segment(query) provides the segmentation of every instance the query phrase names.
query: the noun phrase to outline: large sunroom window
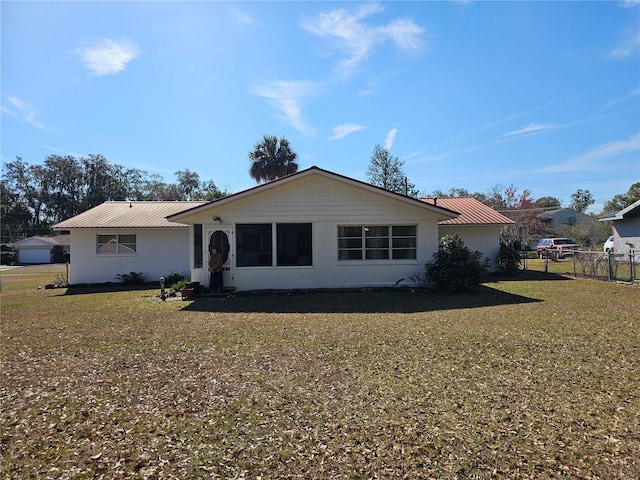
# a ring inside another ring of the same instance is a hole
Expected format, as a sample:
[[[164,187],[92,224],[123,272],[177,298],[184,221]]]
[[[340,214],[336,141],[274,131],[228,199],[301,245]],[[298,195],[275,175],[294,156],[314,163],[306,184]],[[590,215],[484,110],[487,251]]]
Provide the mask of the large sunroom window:
[[[274,224],[267,223],[263,224],[236,224],[236,241],[237,267],[249,267],[272,266],[282,267],[295,266],[311,266],[313,261],[312,246],[312,223],[280,223]]]
[[[276,226],[277,236],[277,266],[308,266],[312,265],[312,227],[311,223],[283,223]]]
[[[272,223],[264,224],[238,224],[236,227],[236,244],[237,266],[273,266],[272,237]]]

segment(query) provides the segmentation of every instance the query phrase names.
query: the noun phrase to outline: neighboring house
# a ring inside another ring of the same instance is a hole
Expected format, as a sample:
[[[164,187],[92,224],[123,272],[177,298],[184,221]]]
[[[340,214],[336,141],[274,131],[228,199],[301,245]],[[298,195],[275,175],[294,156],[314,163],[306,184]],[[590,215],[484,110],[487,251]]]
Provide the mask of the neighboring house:
[[[599,218],[599,221],[610,221],[612,225],[612,234],[614,237],[614,253],[628,256],[631,251],[633,251],[636,262],[640,261],[640,199],[617,213],[612,213]]]
[[[191,225],[191,279],[209,286],[208,255],[211,245],[216,245],[224,260],[223,274],[225,287],[234,287],[238,290],[359,287],[364,286],[391,286],[397,283],[411,284],[409,277],[415,273],[424,271],[424,265],[438,248],[439,235],[438,222],[457,217],[456,212],[315,167],[299,172],[170,216],[169,220]]]
[[[440,206],[459,213],[457,218],[439,221],[439,236],[443,237],[448,234],[454,232],[458,233],[467,247],[473,251],[480,251],[491,261],[491,271],[496,269],[496,257],[499,251],[500,231],[501,227],[515,224],[512,220],[472,197],[453,198],[423,199],[423,201]]]
[[[145,202],[112,201],[107,202],[53,226],[57,230],[68,230],[70,234],[71,257],[69,284],[80,284],[114,282],[118,274],[127,274],[131,272],[142,273],[146,280],[157,280],[172,273],[180,273],[189,274],[189,229],[187,225],[167,221],[166,217],[190,207],[202,205],[206,202],[152,201]]]
[[[15,263],[22,264],[34,264],[61,263],[65,261],[65,253],[68,253],[70,249],[70,235],[59,235],[54,237],[42,236],[34,236],[19,241],[12,244],[12,248],[16,251]]]
[[[537,216],[540,224],[540,228],[543,232],[543,234],[558,234],[560,229],[565,226],[572,226],[576,225],[590,216],[570,208],[560,208],[558,209],[548,210],[542,213]]]

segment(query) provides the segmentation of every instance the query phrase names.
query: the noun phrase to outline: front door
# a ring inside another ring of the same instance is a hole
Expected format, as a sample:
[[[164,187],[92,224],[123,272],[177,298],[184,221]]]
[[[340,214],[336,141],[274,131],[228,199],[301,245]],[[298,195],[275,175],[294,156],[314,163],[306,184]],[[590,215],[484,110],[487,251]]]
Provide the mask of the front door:
[[[209,255],[212,247],[216,246],[218,251],[222,257],[223,267],[223,283],[224,287],[235,287],[232,247],[232,240],[233,230],[229,227],[218,227],[207,229],[207,242],[205,256],[208,265]],[[209,287],[209,275],[206,276],[205,285]]]

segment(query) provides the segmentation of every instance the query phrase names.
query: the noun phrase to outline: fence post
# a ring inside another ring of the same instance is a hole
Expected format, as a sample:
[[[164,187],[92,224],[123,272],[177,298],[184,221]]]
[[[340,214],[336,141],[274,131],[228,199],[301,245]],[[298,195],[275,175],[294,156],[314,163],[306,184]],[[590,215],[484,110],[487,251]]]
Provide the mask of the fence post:
[[[635,277],[634,266],[634,261],[635,257],[633,248],[632,247],[629,251],[629,257],[630,277],[630,282],[634,282]]]
[[[573,260],[573,276],[576,277],[576,257],[578,253],[574,249]]]
[[[544,269],[545,273],[548,273],[548,265],[549,251],[550,250],[546,249],[542,252],[544,252]]]
[[[607,256],[608,262],[608,277],[609,281],[612,281],[613,279],[612,258],[613,255],[611,251],[609,251]]]

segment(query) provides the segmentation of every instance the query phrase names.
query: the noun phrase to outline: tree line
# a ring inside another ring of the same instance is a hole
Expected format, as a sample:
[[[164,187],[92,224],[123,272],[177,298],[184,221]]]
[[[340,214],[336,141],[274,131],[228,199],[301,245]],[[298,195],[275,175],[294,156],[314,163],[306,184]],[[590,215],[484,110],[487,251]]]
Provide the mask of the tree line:
[[[41,165],[30,165],[19,156],[12,162],[5,163],[0,181],[0,209],[1,233],[3,241],[14,241],[25,236],[48,234],[52,225],[108,201],[181,200],[199,200],[210,201],[225,195],[225,191],[220,190],[212,180],[202,181],[198,174],[187,169],[175,172],[176,183],[167,183],[159,175],[110,163],[103,155],[91,154],[85,157],[49,155]]]
[[[176,182],[168,183],[159,175],[110,163],[103,155],[91,154],[85,157],[49,155],[41,165],[30,165],[18,156],[14,162],[5,163],[0,182],[0,209],[1,233],[3,241],[12,241],[27,236],[49,233],[52,225],[108,201],[122,200],[129,201],[159,200],[172,201],[210,201],[229,194],[216,186],[213,180],[201,180],[198,174],[187,169],[175,172]],[[368,183],[393,192],[417,198],[472,197],[515,220],[519,238],[525,238],[536,233],[539,228],[538,216],[542,211],[562,207],[559,198],[548,196],[534,199],[530,190],[519,191],[517,187],[496,185],[486,193],[471,192],[464,188],[451,188],[448,192],[437,189],[429,193],[421,193],[403,171],[404,162],[379,144],[374,146],[366,173]],[[249,174],[257,183],[270,181],[298,172],[297,155],[286,138],[273,135],[264,135],[248,154],[250,162]],[[602,214],[621,210],[640,198],[640,182],[632,185],[625,194],[618,194],[605,204]],[[585,212],[595,201],[589,190],[579,189],[572,194],[569,207],[579,212]]]

